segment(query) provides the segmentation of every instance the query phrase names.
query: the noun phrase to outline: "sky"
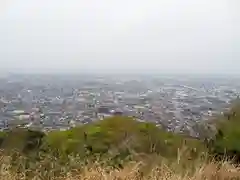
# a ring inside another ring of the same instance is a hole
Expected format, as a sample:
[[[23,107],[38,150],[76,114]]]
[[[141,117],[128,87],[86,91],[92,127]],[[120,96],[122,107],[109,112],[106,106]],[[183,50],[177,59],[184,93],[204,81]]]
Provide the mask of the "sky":
[[[183,73],[230,73],[240,74],[240,0],[235,0],[0,0],[0,72],[85,72],[150,72]]]

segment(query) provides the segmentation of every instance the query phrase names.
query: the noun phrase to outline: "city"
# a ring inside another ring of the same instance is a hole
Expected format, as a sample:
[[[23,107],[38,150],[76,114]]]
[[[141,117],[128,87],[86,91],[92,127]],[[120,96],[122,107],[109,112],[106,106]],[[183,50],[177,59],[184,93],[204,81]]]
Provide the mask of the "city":
[[[81,74],[77,75],[11,75],[0,78],[0,106],[1,110],[0,115],[0,124],[1,130],[7,130],[14,127],[28,128],[46,131],[57,130],[65,130],[76,126],[116,115],[132,117],[139,121],[146,121],[155,123],[156,125],[173,132],[184,132],[195,136],[191,127],[196,123],[213,118],[228,108],[232,100],[237,99],[240,86],[238,79],[230,78],[218,78],[202,77],[180,78],[168,76],[158,76],[150,75],[140,76],[106,75],[102,76],[94,75]]]

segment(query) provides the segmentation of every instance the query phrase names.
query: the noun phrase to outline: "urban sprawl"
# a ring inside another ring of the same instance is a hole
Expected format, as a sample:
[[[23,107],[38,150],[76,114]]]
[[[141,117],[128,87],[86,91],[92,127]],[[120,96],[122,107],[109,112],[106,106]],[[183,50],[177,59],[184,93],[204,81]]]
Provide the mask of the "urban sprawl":
[[[83,124],[113,116],[129,116],[134,118],[139,121],[145,121],[152,122],[170,131],[190,133],[193,136],[197,136],[191,127],[197,122],[207,120],[227,109],[229,105],[238,95],[240,87],[239,80],[232,78],[189,77],[169,76],[147,76],[107,75],[103,76],[91,75],[9,75],[0,78],[0,126],[1,130],[7,130],[14,127],[31,128],[45,131],[58,130],[65,130]]]

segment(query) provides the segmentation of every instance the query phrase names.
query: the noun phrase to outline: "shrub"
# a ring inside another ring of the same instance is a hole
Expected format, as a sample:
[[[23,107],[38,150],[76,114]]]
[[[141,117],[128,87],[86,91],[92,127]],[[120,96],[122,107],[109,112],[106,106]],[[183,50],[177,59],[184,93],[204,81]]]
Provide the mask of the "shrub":
[[[100,121],[74,128],[70,130],[61,132],[60,131],[50,132],[45,138],[48,148],[64,155],[73,153],[74,154],[79,154],[85,156],[88,154],[97,155],[95,154],[101,155],[115,151],[125,154],[126,157],[131,150],[134,153],[156,153],[166,157],[173,158],[177,158],[178,148],[181,148],[185,141],[185,144],[190,149],[196,147],[203,148],[202,144],[197,140],[185,137],[165,131],[161,129],[150,123],[138,122],[131,118],[125,117],[113,117]]]
[[[7,150],[18,150],[19,152],[28,153],[28,152],[37,150],[41,147],[43,136],[44,138],[45,134],[39,131],[35,131],[24,129],[17,129],[17,128],[7,132],[6,131],[2,137],[2,139],[1,148]]]
[[[10,131],[3,135],[3,142],[0,147],[8,152],[15,150],[20,154],[27,158],[28,163],[31,164],[42,159],[46,159],[46,157],[50,157],[60,164],[65,164],[70,162],[72,158],[81,160],[83,163],[91,161],[100,161],[112,165],[121,167],[124,162],[143,156],[156,155],[160,157],[164,157],[174,161],[179,157],[179,154],[189,160],[199,157],[200,153],[206,151],[202,143],[198,140],[169,132],[166,131],[157,127],[153,123],[138,122],[131,118],[116,116],[117,117],[108,118],[101,121],[97,121],[89,124],[76,127],[66,131],[53,131],[46,134],[41,132],[24,129],[15,129]]]
[[[227,155],[231,158],[235,157],[236,161],[240,161],[240,107],[238,102],[235,102],[234,106],[233,107],[229,112],[230,113],[226,113],[224,118],[223,119],[218,121],[216,125],[218,130],[215,137],[213,144],[213,152],[221,156]]]

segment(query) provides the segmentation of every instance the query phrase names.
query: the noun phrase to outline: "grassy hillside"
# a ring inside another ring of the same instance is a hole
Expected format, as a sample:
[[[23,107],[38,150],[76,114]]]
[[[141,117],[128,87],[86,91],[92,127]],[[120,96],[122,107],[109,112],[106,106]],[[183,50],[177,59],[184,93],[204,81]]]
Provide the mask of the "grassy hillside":
[[[49,154],[58,157],[65,157],[69,155],[77,155],[83,159],[90,156],[96,156],[100,157],[111,154],[117,154],[122,158],[128,157],[129,155],[136,154],[157,154],[167,158],[176,158],[178,153],[179,148],[185,147],[185,149],[189,150],[189,159],[200,152],[205,150],[205,148],[201,142],[195,139],[186,137],[168,132],[157,127],[153,124],[149,123],[139,122],[127,117],[116,117],[111,118],[74,128],[66,131],[55,131],[45,134],[40,132],[23,129],[15,129],[9,132],[2,133],[2,139],[1,148],[7,150],[14,149],[27,155],[30,153],[35,152]]]
[[[85,156],[86,153],[95,154],[103,154],[115,151],[117,151],[123,155],[127,156],[131,153],[130,151],[137,153],[156,153],[168,158],[177,157],[177,152],[178,148],[183,146],[184,144],[190,148],[198,148],[199,150],[204,147],[197,140],[170,133],[158,128],[154,124],[148,123],[138,122],[130,118],[124,117],[114,117],[110,118],[90,124],[79,127],[63,132],[58,131],[49,133],[44,140],[48,145],[52,151],[57,150],[64,154],[72,154],[70,153],[78,154],[82,154]]]
[[[110,172],[121,173],[125,176],[133,175],[135,179],[140,175],[145,177],[149,175],[153,177],[159,176],[159,170],[166,176],[164,173],[171,174],[171,178],[179,178],[185,175],[187,179],[197,179],[196,176],[202,177],[207,176],[205,170],[209,168],[214,168],[215,175],[223,171],[234,170],[229,176],[234,176],[240,172],[236,166],[240,158],[240,106],[236,103],[231,110],[215,122],[217,131],[212,132],[208,138],[200,140],[168,132],[150,123],[138,122],[131,118],[118,116],[95,122],[65,131],[55,131],[45,134],[41,132],[22,129],[14,129],[8,132],[4,132],[0,133],[1,159],[1,169],[7,167],[6,173],[13,179],[11,175],[22,176],[29,179],[40,175],[42,179],[53,179],[61,176],[67,179],[67,175],[71,173],[71,179],[76,176],[83,178],[83,176],[91,177],[90,173],[101,171],[102,176],[110,178]],[[236,158],[231,163],[223,164],[223,161],[218,162],[220,156],[221,159],[228,158]]]

